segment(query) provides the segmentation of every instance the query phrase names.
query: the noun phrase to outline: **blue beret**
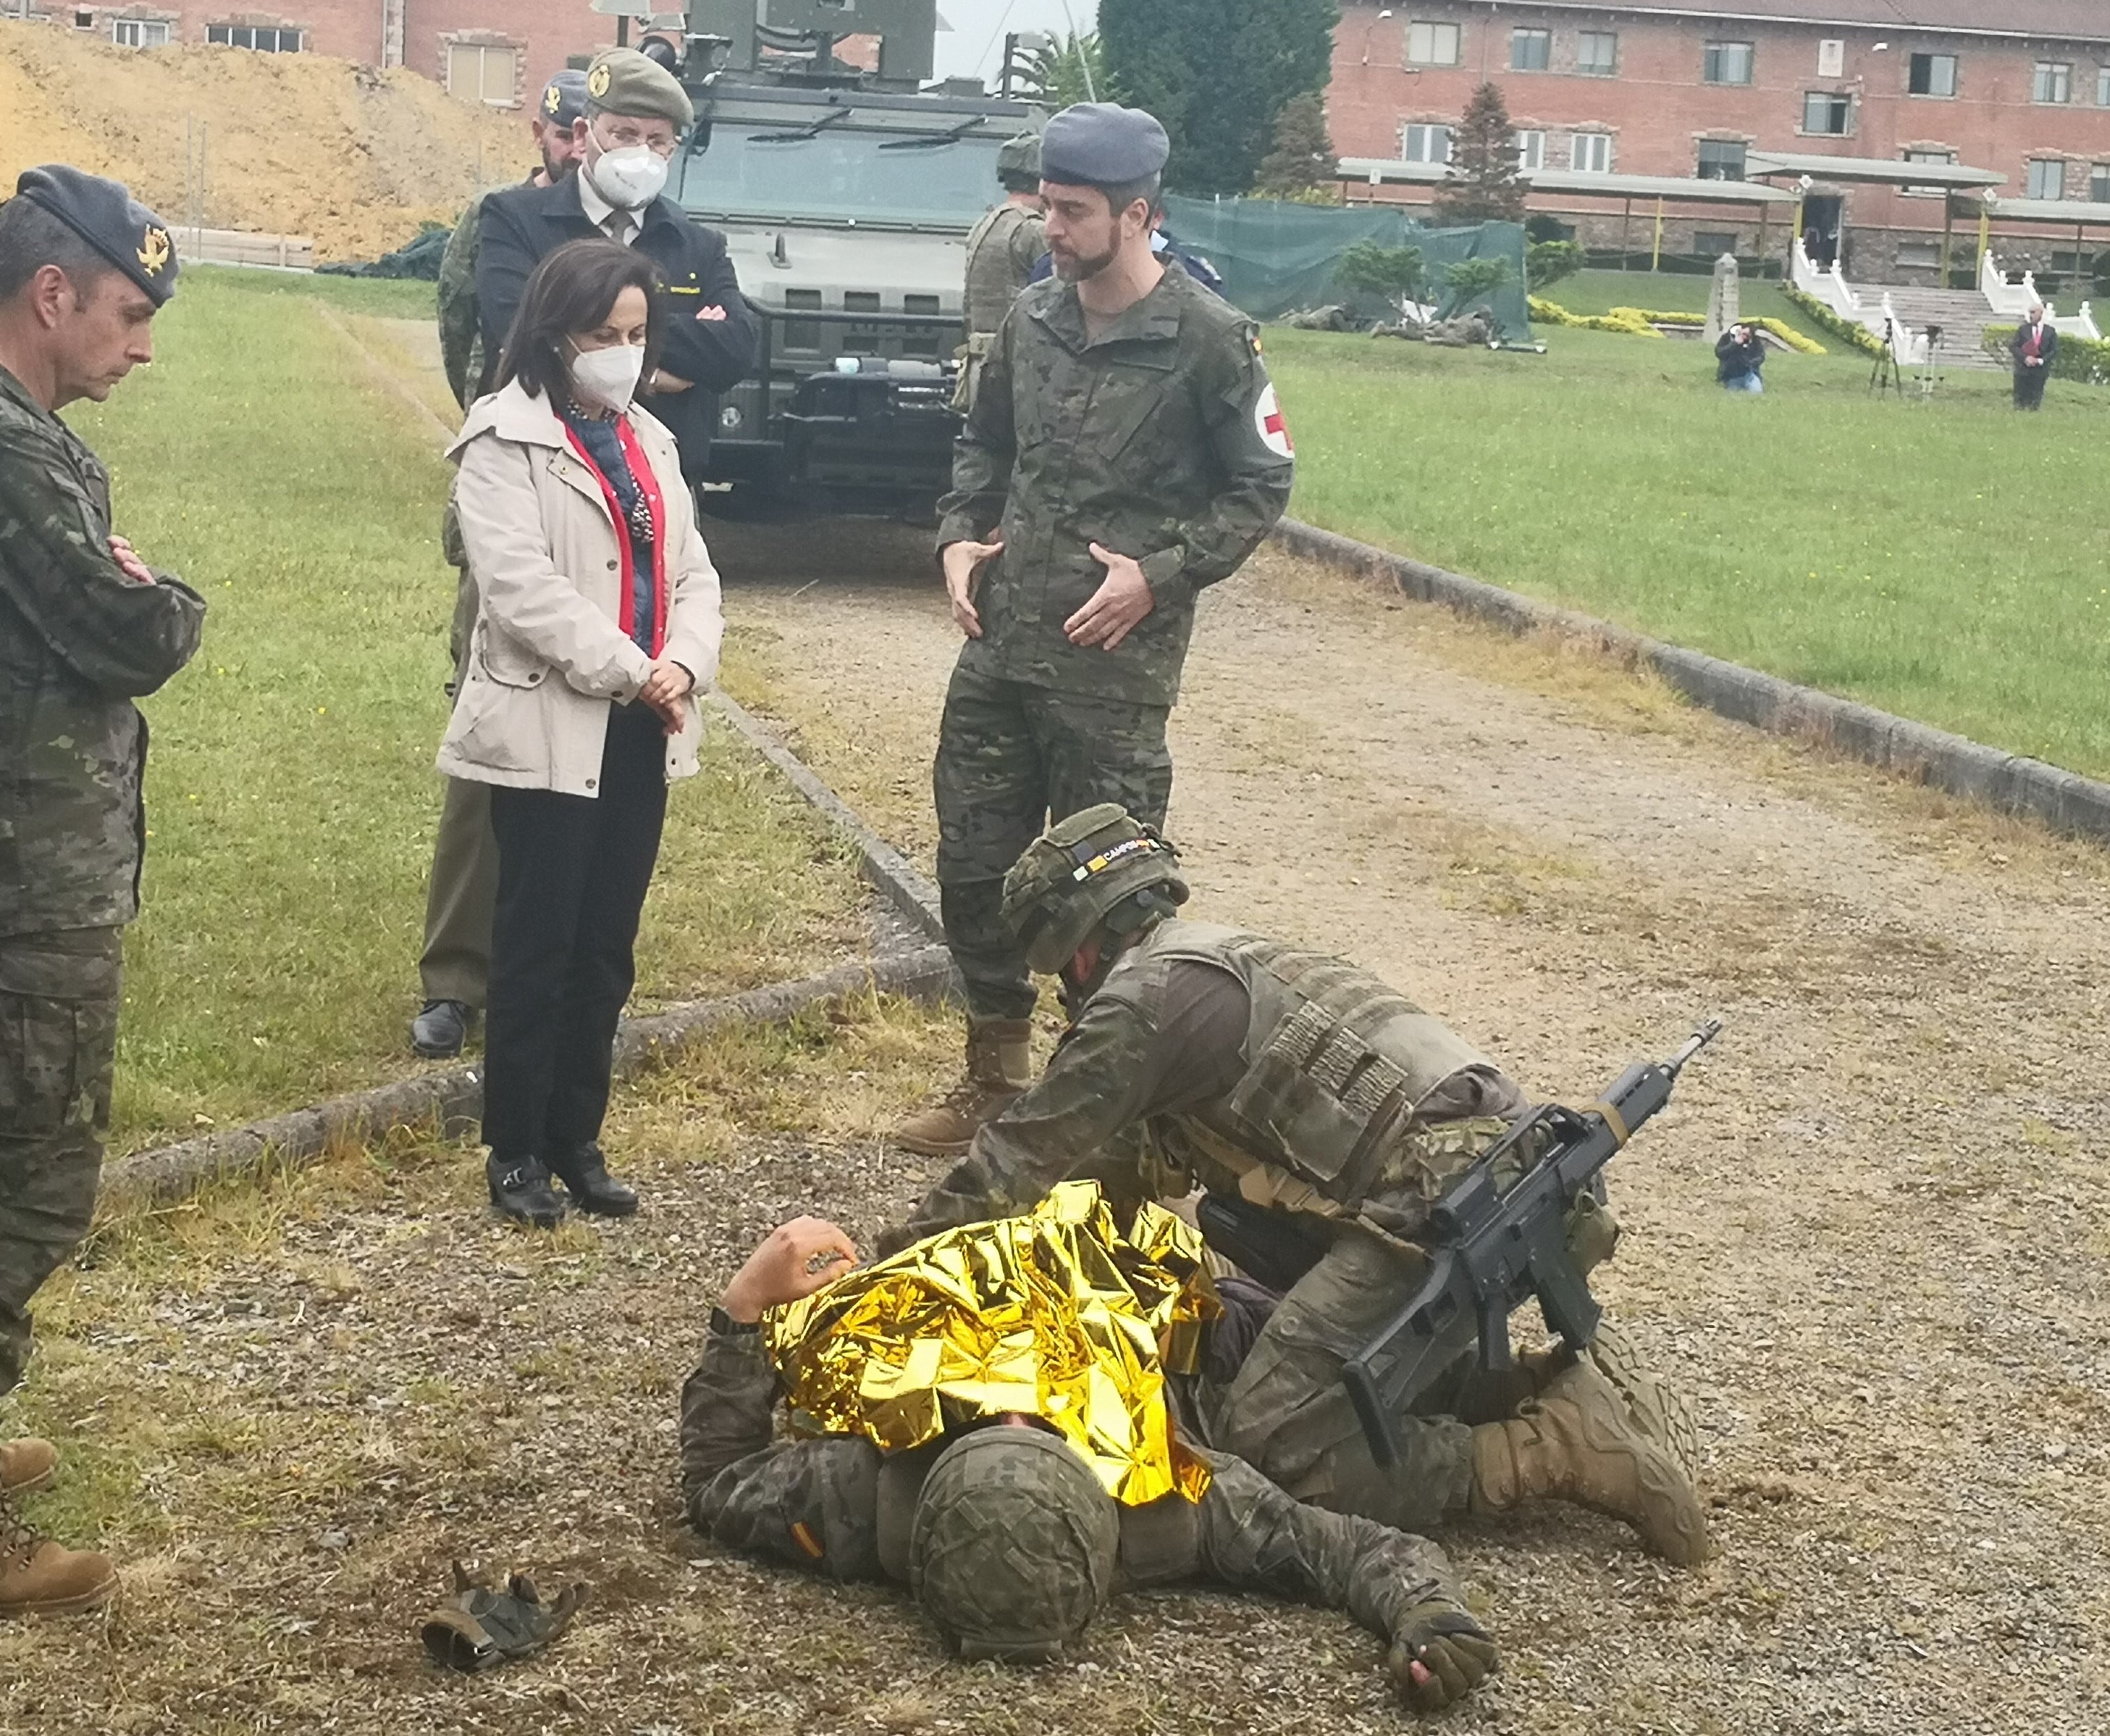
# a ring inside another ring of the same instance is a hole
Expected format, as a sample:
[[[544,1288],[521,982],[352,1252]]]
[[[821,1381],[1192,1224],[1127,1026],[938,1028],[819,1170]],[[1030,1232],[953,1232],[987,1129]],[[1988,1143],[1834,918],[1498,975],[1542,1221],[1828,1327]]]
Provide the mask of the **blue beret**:
[[[159,307],[173,294],[179,268],[170,230],[154,213],[137,202],[122,184],[56,163],[30,169],[21,174],[16,191],[65,222],[88,245],[137,284]]]
[[[586,113],[587,104],[586,74],[573,68],[559,72],[546,84],[540,102],[539,115],[546,123],[566,129]]]
[[[1084,103],[1062,110],[1048,121],[1041,139],[1041,175],[1048,182],[1106,187],[1132,184],[1161,171],[1169,156],[1169,141],[1163,126],[1148,112],[1110,103]]]

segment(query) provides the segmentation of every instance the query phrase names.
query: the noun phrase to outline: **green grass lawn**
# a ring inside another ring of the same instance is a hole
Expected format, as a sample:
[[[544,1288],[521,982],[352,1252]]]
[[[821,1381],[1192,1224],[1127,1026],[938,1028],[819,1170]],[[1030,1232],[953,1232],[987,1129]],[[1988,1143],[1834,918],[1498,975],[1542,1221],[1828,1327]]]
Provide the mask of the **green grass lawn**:
[[[1603,315],[1615,306],[1637,307],[1649,312],[1706,312],[1713,280],[1710,276],[1680,274],[1586,270],[1553,284],[1545,297],[1578,315]],[[1740,287],[1740,311],[1751,317],[1777,317],[1833,351],[1844,351],[1844,342],[1813,324],[1786,298],[1777,283],[1746,279]]]
[[[403,1025],[415,1005],[425,877],[441,785],[431,765],[446,718],[446,626],[454,584],[436,535],[449,472],[421,418],[374,383],[369,365],[318,313],[316,297],[354,314],[429,314],[432,286],[200,270],[156,322],[158,359],[102,410],[78,406],[70,418],[114,470],[116,524],[151,562],[180,573],[210,601],[203,649],[192,666],[152,700],[146,913],[130,936],[118,1084],[116,1148],[301,1104],[408,1068]],[[681,999],[793,974],[834,956],[854,936],[859,896],[854,870],[805,806],[721,726],[709,732],[704,775],[677,788],[640,956],[641,996]]]
[[[1299,449],[1294,512],[1306,519],[1465,573],[2082,772],[2110,775],[2110,694],[2103,670],[2110,615],[2099,475],[2110,393],[2054,380],[2041,415],[2013,413],[2004,374],[1955,373],[1926,405],[1870,398],[1865,357],[1773,356],[1763,398],[1730,397],[1713,383],[1714,359],[1696,343],[1543,329],[1546,355],[1458,351],[1324,333],[1270,330],[1268,353]]]

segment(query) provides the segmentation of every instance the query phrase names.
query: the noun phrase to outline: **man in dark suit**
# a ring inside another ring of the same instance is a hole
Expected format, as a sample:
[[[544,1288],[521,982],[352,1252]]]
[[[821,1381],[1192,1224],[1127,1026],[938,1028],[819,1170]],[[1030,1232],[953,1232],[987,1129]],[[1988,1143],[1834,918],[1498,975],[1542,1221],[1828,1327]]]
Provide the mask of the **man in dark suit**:
[[[2016,407],[2033,411],[2040,409],[2045,386],[2058,347],[2058,333],[2045,320],[2042,303],[2031,303],[2025,323],[2018,327],[2009,345],[2013,361],[2013,397]]]
[[[570,240],[600,235],[635,247],[656,262],[663,280],[664,343],[657,372],[645,384],[645,406],[674,433],[690,479],[701,476],[717,418],[717,395],[744,378],[755,360],[758,324],[742,296],[723,236],[695,221],[663,193],[668,163],[695,116],[689,97],[673,75],[637,50],[619,48],[598,56],[588,70],[586,113],[574,124],[578,171],[547,188],[524,185],[491,195],[484,202],[475,283],[488,367],[494,369],[528,277],[541,258]]]

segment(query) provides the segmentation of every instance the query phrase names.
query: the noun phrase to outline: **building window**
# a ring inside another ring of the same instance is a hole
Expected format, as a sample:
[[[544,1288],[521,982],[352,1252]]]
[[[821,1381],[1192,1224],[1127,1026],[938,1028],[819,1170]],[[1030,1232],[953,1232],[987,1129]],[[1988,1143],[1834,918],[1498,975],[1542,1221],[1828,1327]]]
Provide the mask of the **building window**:
[[[2096,102],[2099,107],[2110,107],[2110,65],[2099,68],[2096,88]]]
[[[1517,131],[1514,135],[1517,154],[1517,166],[1520,171],[1528,173],[1543,169],[1546,134],[1542,130],[1528,129]]]
[[[297,52],[302,48],[302,32],[299,28],[218,25],[208,25],[206,36],[208,43],[272,52]]]
[[[1817,74],[1822,79],[1837,79],[1843,76],[1845,43],[1843,39],[1825,39],[1820,40],[1818,45]]]
[[[516,48],[456,43],[448,46],[446,86],[451,94],[493,106],[512,107],[517,103],[519,52]]]
[[[1910,94],[1953,98],[1956,90],[1957,58],[1952,55],[1916,52],[1909,57],[1908,89]]]
[[[2092,202],[2099,203],[2110,203],[2110,164],[2097,163],[2092,166],[2090,184],[2090,197]]]
[[[1700,179],[1741,181],[1746,175],[1747,145],[1744,141],[1702,140],[1698,143],[1696,175]]]
[[[1713,261],[1725,254],[1733,256],[1737,252],[1738,235],[1735,231],[1721,232],[1696,231],[1693,238],[1693,252],[1699,256]]]
[[[1895,261],[1899,267],[1913,268],[1938,268],[1940,262],[1940,243],[1932,241],[1900,241],[1896,246]]]
[[[1809,92],[1805,95],[1801,130],[1807,134],[1842,136],[1849,133],[1851,107],[1850,98],[1845,94],[1825,92]]]
[[[1955,152],[1934,149],[1907,150],[1903,155],[1906,162],[1945,165],[1954,165],[1957,160]],[[1943,197],[1946,189],[1941,186],[1907,184],[1900,188],[1902,193],[1909,197]]]
[[[1410,65],[1456,66],[1460,60],[1460,29],[1456,24],[1417,21],[1408,24],[1406,61]]]
[[[94,15],[91,11],[78,10],[73,13],[73,27],[79,30],[92,30],[94,26]]]
[[[1750,85],[1754,76],[1754,45],[1746,42],[1708,42],[1704,48],[1703,81],[1709,84],[1732,85]]]
[[[1511,31],[1511,69],[1518,70],[1546,70],[1550,64],[1551,31],[1543,29],[1517,28]]]
[[[1408,162],[1447,164],[1451,161],[1451,129],[1447,125],[1430,124],[1411,124],[1402,128],[1402,158]]]
[[[1616,70],[1618,37],[1615,32],[1585,30],[1578,34],[1576,71],[1585,75],[1610,77]]]
[[[116,46],[138,48],[166,46],[170,40],[171,24],[166,20],[120,19],[111,20],[112,40]]]
[[[1573,134],[1571,144],[1571,169],[1576,172],[1594,174],[1610,174],[1612,161],[1612,137],[1605,133],[1578,133]]]
[[[2028,165],[2026,197],[2033,200],[2057,201],[2063,198],[2065,166],[2064,160],[2031,160]]]
[[[2065,104],[2070,99],[2071,64],[2060,62],[2037,61],[2034,70],[2032,101],[2040,103]]]

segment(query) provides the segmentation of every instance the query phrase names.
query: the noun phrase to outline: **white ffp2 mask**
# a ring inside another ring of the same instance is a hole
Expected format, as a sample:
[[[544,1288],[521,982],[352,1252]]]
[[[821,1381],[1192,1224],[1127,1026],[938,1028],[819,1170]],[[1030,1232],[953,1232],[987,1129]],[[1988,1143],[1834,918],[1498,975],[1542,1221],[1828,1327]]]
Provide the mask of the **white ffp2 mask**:
[[[627,343],[596,349],[576,351],[569,360],[568,371],[578,397],[594,406],[622,414],[630,408],[641,381],[645,358],[643,348]]]
[[[668,161],[645,146],[637,146],[605,150],[595,161],[588,171],[595,189],[613,206],[627,211],[636,211],[651,204],[663,191],[670,172]]]

